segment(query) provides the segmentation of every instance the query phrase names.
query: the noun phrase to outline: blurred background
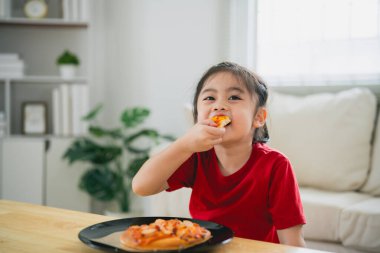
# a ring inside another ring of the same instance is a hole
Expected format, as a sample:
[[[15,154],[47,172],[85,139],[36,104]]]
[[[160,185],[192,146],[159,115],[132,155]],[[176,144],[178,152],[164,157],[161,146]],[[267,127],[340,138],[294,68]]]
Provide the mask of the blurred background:
[[[47,14],[42,18],[29,18],[25,12],[26,0],[3,0],[0,45],[0,53],[13,53],[18,55],[24,64],[23,77],[34,76],[58,76],[56,59],[63,50],[68,49],[76,53],[81,61],[78,74],[88,85],[89,109],[102,101],[105,112],[101,117],[104,123],[109,124],[117,119],[121,110],[126,106],[141,105],[151,108],[152,113],[148,123],[164,131],[177,135],[183,134],[188,124],[184,115],[183,104],[191,101],[195,86],[202,73],[212,65],[225,60],[237,62],[259,73],[272,86],[280,85],[379,84],[380,62],[379,21],[379,0],[337,0],[333,1],[315,0],[300,1],[296,0],[279,1],[275,0],[213,0],[201,1],[148,0],[82,1],[46,0]],[[36,89],[26,85],[22,86],[15,84],[10,103],[12,109],[10,133],[21,134],[20,110],[22,102],[33,97],[47,102],[50,109],[52,101],[50,97],[33,94]],[[0,111],[6,114],[4,87],[0,86],[1,98]],[[47,133],[54,133],[52,109],[49,111]],[[35,81],[34,85],[40,88],[39,92],[50,94],[50,88]]]
[[[1,197],[82,210],[90,210],[86,194],[78,190],[77,184],[85,168],[74,169],[62,160],[62,155],[74,139],[86,135],[88,124],[81,121],[81,117],[101,103],[103,107],[96,122],[106,128],[118,127],[121,112],[126,108],[136,106],[149,108],[150,114],[144,124],[162,133],[177,137],[183,134],[191,124],[187,104],[191,102],[195,87],[202,74],[211,66],[223,61],[234,61],[260,74],[267,82],[269,87],[290,86],[296,90],[303,87],[338,85],[380,87],[380,0],[152,0],[0,0],[0,134],[1,182],[0,193]],[[71,72],[63,69],[67,64],[75,67]]]
[[[380,0],[18,0],[0,0],[0,198],[95,213],[108,214],[113,211],[131,211],[133,216],[162,214],[168,216],[189,215],[187,206],[190,190],[141,199],[130,193],[130,183],[134,174],[148,157],[159,149],[156,141],[181,136],[192,124],[190,105],[197,83],[204,72],[213,65],[223,61],[233,61],[253,70],[263,77],[274,97],[276,91],[297,95],[312,95],[319,92],[331,92],[326,95],[300,98],[277,95],[277,102],[268,118],[276,123],[270,126],[271,144],[288,155],[295,169],[308,221],[305,231],[305,239],[333,243],[373,252],[379,252],[378,223],[380,201],[380,138],[375,133],[380,97]],[[318,245],[308,244],[315,248],[338,252],[358,253],[358,251]],[[347,93],[336,93],[348,89]]]

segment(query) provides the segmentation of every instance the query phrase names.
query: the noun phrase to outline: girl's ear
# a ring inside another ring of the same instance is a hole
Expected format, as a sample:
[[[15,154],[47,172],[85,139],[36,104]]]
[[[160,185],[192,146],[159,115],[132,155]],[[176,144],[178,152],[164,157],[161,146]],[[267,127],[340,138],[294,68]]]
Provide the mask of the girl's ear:
[[[266,121],[267,115],[267,111],[265,107],[259,107],[257,112],[254,118],[253,125],[256,129],[257,128],[263,127]]]

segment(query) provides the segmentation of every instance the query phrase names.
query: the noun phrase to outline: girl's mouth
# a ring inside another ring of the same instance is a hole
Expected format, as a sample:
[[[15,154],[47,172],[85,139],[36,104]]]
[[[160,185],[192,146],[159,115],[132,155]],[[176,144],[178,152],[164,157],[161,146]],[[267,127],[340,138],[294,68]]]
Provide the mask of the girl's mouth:
[[[231,124],[231,120],[229,116],[223,115],[216,115],[211,118],[215,123],[216,123],[218,128],[224,127],[230,124]]]

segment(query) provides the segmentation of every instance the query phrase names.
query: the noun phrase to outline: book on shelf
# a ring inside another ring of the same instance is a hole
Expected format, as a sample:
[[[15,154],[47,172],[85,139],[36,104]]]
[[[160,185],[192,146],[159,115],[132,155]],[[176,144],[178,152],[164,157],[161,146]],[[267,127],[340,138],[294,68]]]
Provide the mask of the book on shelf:
[[[16,53],[0,53],[0,62],[11,62],[18,61],[19,59],[19,55]]]
[[[88,102],[88,87],[85,85],[79,85],[75,84],[70,87],[71,89],[71,96],[72,94],[71,101],[71,113],[72,117],[71,126],[72,134],[75,135],[81,135],[86,133],[87,132],[88,124],[86,121],[81,120],[83,116],[84,116],[88,113],[89,109]]]
[[[66,21],[80,21],[85,22],[89,20],[89,0],[62,0],[62,5],[63,19]]]
[[[1,111],[0,112],[0,137],[1,137],[5,136],[6,132],[6,123],[7,125],[6,121],[5,112]]]
[[[80,16],[80,21],[86,22],[89,21],[89,15],[90,9],[89,0],[79,0],[80,2],[79,10]]]
[[[10,17],[11,13],[11,4],[12,4],[11,0],[0,0],[0,19],[5,19]]]
[[[60,113],[61,107],[61,95],[59,87],[52,90],[52,106],[53,132],[54,135],[61,135],[62,131],[62,127],[61,122],[62,121],[61,116],[61,111]]]
[[[76,136],[85,134],[87,131],[87,122],[83,121],[81,118],[88,113],[89,108],[88,99],[88,86],[81,84],[61,84],[60,86],[54,89],[52,93],[53,119],[53,134],[61,136]]]
[[[24,61],[20,59],[18,54],[14,53],[0,53],[0,77],[13,78],[20,78],[24,76]]]
[[[68,21],[72,20],[71,19],[70,11],[71,7],[71,1],[69,0],[62,0],[62,16],[63,20]]]

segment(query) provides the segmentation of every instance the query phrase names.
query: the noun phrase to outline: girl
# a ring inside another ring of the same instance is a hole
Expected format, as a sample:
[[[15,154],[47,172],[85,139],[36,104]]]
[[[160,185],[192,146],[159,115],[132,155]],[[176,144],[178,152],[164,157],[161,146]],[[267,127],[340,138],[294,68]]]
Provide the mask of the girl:
[[[234,63],[224,62],[210,68],[199,81],[193,103],[195,125],[185,134],[160,153],[150,158],[142,167],[132,181],[133,192],[140,195],[149,195],[164,191],[173,191],[182,187],[192,187],[192,193],[189,208],[193,218],[212,221],[229,227],[240,237],[296,246],[304,246],[302,227],[305,221],[297,183],[289,160],[283,155],[263,144],[269,139],[265,122],[267,117],[267,112],[265,106],[267,98],[267,87],[257,75]],[[223,128],[218,128],[210,118],[216,115],[225,115],[231,118],[231,123]]]

